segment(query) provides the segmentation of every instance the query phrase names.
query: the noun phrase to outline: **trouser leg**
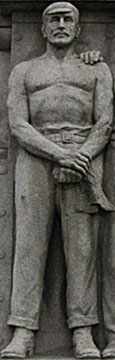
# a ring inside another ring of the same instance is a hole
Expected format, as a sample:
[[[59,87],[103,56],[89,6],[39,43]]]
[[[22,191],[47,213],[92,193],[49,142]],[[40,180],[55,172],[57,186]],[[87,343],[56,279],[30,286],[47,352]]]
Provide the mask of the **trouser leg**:
[[[61,204],[61,212],[63,232],[64,249],[66,261],[67,273],[67,306],[68,322],[69,328],[72,328],[92,325],[98,323],[97,308],[97,243],[98,221],[99,221],[98,214],[92,214],[78,213],[76,210],[76,204],[77,200],[76,197],[75,184],[72,188],[72,185],[64,188],[63,186],[60,194]]]
[[[32,156],[22,150],[17,163],[16,174],[16,241],[15,256],[13,276],[13,285],[11,307],[11,315],[8,324],[35,330],[39,328],[39,319],[40,307],[43,289],[43,282],[48,246],[52,225],[54,209],[54,187],[51,176],[51,166],[50,162],[43,161],[37,158]]]
[[[114,332],[115,332],[115,212],[111,212],[113,213],[105,213],[103,216],[103,224],[102,235],[103,233],[102,242],[102,293],[103,311],[105,328]]]

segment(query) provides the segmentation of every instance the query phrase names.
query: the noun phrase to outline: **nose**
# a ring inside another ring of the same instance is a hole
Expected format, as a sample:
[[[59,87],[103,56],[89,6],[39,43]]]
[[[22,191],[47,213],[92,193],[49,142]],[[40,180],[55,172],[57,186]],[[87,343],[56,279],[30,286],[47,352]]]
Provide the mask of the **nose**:
[[[59,23],[59,28],[61,29],[65,28],[64,18],[62,17],[61,16]]]

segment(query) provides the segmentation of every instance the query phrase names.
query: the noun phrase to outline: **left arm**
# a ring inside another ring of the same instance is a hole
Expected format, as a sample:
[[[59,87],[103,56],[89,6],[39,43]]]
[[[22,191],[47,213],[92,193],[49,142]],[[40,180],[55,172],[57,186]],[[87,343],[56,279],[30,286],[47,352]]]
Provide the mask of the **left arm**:
[[[97,155],[101,153],[108,142],[109,141],[112,130],[113,116],[113,90],[112,92],[113,84],[112,77],[110,71],[108,67],[105,63],[101,63],[97,65],[96,64],[97,70],[97,76],[95,88],[94,93],[94,103],[93,110],[94,122],[95,122],[90,133],[82,147],[81,146],[80,152],[85,155],[89,156],[91,160],[95,158]]]

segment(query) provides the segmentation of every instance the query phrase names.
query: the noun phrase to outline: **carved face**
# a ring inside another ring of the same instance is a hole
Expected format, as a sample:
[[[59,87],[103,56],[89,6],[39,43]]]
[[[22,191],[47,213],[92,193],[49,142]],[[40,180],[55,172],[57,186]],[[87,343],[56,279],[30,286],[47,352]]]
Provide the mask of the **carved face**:
[[[51,14],[46,17],[45,22],[45,23],[42,28],[44,37],[46,37],[48,42],[52,44],[60,47],[65,46],[73,42],[75,38],[76,37],[77,37],[79,29],[77,19],[73,11],[69,12],[63,12]]]

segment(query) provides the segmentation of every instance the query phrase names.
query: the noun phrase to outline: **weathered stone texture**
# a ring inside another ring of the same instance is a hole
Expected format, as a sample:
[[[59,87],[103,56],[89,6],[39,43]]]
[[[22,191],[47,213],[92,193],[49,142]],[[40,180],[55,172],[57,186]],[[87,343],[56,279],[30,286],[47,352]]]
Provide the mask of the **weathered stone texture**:
[[[7,110],[6,103],[7,99],[8,85],[8,79],[10,71],[10,55],[8,51],[0,51],[0,99],[0,347],[1,347],[10,340],[11,332],[7,325],[7,319],[9,311],[10,300],[11,282],[11,275],[12,253],[12,209],[12,177],[11,164],[9,158],[9,132]],[[0,49],[4,50],[9,49],[9,40],[5,42],[5,37],[2,37],[2,40],[0,37]],[[0,34],[5,32],[0,28]],[[9,21],[5,23],[9,25]],[[8,30],[6,28],[4,30]],[[1,23],[4,24],[4,22]]]
[[[0,88],[1,99],[0,108],[0,145],[8,147],[8,133],[9,135],[6,105],[7,91],[7,82],[10,69],[10,59],[11,61],[11,68],[22,61],[27,60],[35,56],[39,56],[44,52],[45,44],[42,39],[41,28],[41,12],[48,2],[40,1],[34,1],[35,5],[35,12],[32,4],[32,13],[30,6],[25,5],[28,1],[18,0],[13,2],[10,0],[5,3],[5,0],[0,3],[3,4],[3,12],[12,13],[12,23],[10,17],[1,17],[1,25],[6,27],[0,29],[0,51],[0,68],[0,82],[2,85]],[[47,269],[45,277],[45,284],[41,314],[41,328],[39,333],[36,333],[36,353],[43,354],[53,353],[54,354],[71,354],[71,333],[67,330],[66,317],[65,294],[65,267],[59,220],[57,219],[54,229],[47,262]],[[0,265],[1,272],[0,279],[1,284],[0,305],[0,319],[1,323],[0,328],[0,347],[3,348],[8,343],[11,334],[9,328],[6,323],[9,312],[9,304],[11,280],[12,256],[12,207],[13,199],[12,195],[13,179],[12,174],[0,175],[0,197],[1,201],[0,210],[0,234],[1,232]],[[115,68],[114,64],[115,54],[115,2],[109,6],[110,12],[105,7],[105,11],[100,12],[97,6],[97,2],[87,1],[81,6],[82,10],[81,23],[82,32],[76,48],[78,52],[96,49],[100,50],[105,59],[110,67],[115,79]],[[115,162],[114,147],[114,140],[108,148],[107,157],[109,166],[104,170],[108,173],[108,183],[104,184],[105,191],[109,194],[114,204],[115,192],[113,186],[113,171]],[[8,159],[0,160],[0,168],[1,174],[8,166]],[[102,332],[100,336],[96,336],[96,341],[103,347]],[[15,151],[16,143],[13,142],[12,149],[12,157]],[[89,10],[91,2],[93,7],[94,11]],[[82,2],[78,1],[75,5],[79,6]],[[15,11],[15,3],[17,3],[17,10],[20,12]],[[21,10],[19,3],[22,4]],[[11,53],[8,52],[11,47]],[[110,166],[113,161],[113,167]],[[96,327],[95,332],[98,332]],[[12,32],[10,28],[12,25]],[[100,1],[98,1],[100,7]]]

